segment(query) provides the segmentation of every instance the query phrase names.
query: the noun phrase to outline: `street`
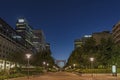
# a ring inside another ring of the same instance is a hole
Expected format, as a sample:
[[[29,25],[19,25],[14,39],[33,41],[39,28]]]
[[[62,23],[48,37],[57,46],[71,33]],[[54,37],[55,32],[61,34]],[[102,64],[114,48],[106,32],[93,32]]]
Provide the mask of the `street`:
[[[114,77],[110,75],[112,74],[94,74],[92,77],[91,74],[83,74],[81,75],[73,73],[61,72],[56,72],[54,73],[47,73],[43,75],[32,76],[31,75],[29,79],[26,78],[28,77],[24,77],[11,79],[8,80],[120,80],[120,76]]]

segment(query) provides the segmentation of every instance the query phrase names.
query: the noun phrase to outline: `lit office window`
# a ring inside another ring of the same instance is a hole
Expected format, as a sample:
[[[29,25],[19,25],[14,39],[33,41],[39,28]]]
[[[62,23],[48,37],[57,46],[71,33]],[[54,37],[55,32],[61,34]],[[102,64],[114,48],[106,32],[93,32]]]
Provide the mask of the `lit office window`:
[[[23,21],[24,23],[24,19],[19,19],[18,22],[22,23]]]

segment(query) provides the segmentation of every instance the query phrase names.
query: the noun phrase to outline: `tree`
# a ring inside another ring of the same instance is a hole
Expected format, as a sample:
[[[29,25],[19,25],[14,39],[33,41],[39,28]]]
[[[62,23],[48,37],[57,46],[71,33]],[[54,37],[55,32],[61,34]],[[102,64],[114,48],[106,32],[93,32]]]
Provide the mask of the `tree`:
[[[95,68],[99,68],[99,66],[102,66],[102,68],[107,68],[111,66],[109,65],[116,64],[120,66],[119,62],[120,60],[120,53],[119,49],[120,51],[120,46],[116,46],[113,42],[111,38],[106,39],[102,38],[101,41],[102,42],[98,45],[96,45],[96,43],[94,39],[93,38],[89,38],[87,39],[83,42],[83,45],[79,48],[78,48],[73,51],[72,52],[68,60],[67,66],[68,65],[72,65],[70,64],[76,63],[83,67],[84,68],[88,68],[90,64],[89,59],[90,57],[94,57],[95,59],[95,65],[94,63]]]
[[[50,50],[45,50],[41,51],[37,53],[33,56],[33,59],[32,64],[36,66],[43,66],[43,61],[47,62],[48,64],[49,62],[49,66],[51,66],[55,64],[54,62],[54,58],[50,55],[52,54]]]

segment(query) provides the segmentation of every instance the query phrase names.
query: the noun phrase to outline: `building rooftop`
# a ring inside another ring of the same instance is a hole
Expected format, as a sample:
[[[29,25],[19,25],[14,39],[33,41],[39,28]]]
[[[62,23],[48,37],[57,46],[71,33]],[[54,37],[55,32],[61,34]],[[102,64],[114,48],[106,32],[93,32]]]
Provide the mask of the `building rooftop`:
[[[106,33],[110,33],[110,31],[104,31],[100,32],[96,32],[92,34],[99,34]]]
[[[120,25],[120,21],[118,21],[113,27]]]

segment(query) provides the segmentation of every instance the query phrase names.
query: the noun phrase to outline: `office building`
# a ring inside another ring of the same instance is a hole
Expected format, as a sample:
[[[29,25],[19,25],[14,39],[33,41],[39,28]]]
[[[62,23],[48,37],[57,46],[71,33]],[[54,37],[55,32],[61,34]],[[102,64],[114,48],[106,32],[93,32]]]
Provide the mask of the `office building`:
[[[33,44],[35,48],[36,48],[38,52],[46,49],[46,43],[44,34],[42,30],[33,30],[33,35],[34,33],[33,40]]]
[[[113,26],[112,31],[112,37],[115,44],[120,44],[120,22],[119,22]]]
[[[74,40],[74,47],[75,49],[81,47],[82,47],[82,46],[85,42],[86,40],[92,37],[92,35],[84,35],[82,38]]]
[[[77,39],[75,40],[74,41],[74,47],[75,49],[81,47],[83,43],[81,39]]]
[[[50,43],[46,43],[46,50],[50,50]]]
[[[111,35],[110,31],[103,31],[101,32],[96,32],[91,35],[85,35],[81,38],[80,39],[76,39],[74,42],[74,48],[77,48],[82,46],[83,44],[84,46],[85,41],[90,38],[93,38],[95,40],[95,44],[98,45],[101,43],[101,39],[107,39],[105,40],[110,39],[111,39]]]
[[[19,18],[16,23],[16,29],[17,33],[21,35],[24,39],[26,41],[25,46],[30,49],[32,50],[33,48],[33,40],[32,42],[33,35],[33,31],[32,27],[28,24],[27,20],[23,18]]]
[[[10,63],[8,60],[8,58],[10,58],[13,53],[16,53],[17,55],[17,52],[26,53],[24,52],[28,50],[27,49],[24,45],[25,41],[13,28],[2,19],[0,17],[0,69],[5,69],[3,68],[9,69],[11,64]],[[6,65],[4,64],[7,63]]]
[[[96,32],[92,34],[92,36],[95,40],[97,46],[98,45],[101,43],[101,39],[106,39],[106,40],[111,38],[111,34],[110,31],[104,31],[100,32]]]

